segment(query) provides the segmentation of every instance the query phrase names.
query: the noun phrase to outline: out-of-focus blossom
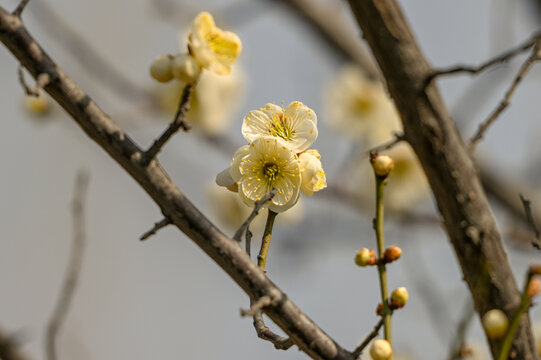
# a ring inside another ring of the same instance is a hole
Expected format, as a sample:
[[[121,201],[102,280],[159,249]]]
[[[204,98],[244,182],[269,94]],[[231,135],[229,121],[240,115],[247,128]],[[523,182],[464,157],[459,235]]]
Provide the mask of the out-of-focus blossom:
[[[242,48],[241,42],[237,35],[231,32],[222,30],[216,26],[212,15],[207,12],[201,12],[194,20],[190,34],[188,47],[191,56],[204,68],[219,75],[227,75],[231,73],[231,67],[237,57],[240,53]]]
[[[331,127],[347,137],[357,140],[366,140],[374,136],[378,136],[383,131],[387,131],[392,128],[399,130],[398,121],[399,117],[392,101],[387,94],[380,83],[369,79],[357,65],[346,65],[339,72],[329,85],[324,97],[326,108],[326,119]],[[385,136],[390,137],[390,133]]]
[[[24,103],[25,107],[31,114],[36,115],[43,115],[47,113],[50,109],[49,101],[46,94],[42,90],[38,90],[38,96],[25,95],[24,99]]]
[[[244,91],[245,86],[245,77],[240,68],[236,67],[230,75],[226,77],[207,72],[201,73],[198,83],[193,91],[190,109],[187,116],[190,123],[196,129],[201,131],[208,136],[217,136],[222,135],[227,132],[233,115],[239,108]],[[179,103],[185,83],[177,81],[173,81],[163,86],[160,90],[159,103],[169,114],[174,115],[178,108]]]

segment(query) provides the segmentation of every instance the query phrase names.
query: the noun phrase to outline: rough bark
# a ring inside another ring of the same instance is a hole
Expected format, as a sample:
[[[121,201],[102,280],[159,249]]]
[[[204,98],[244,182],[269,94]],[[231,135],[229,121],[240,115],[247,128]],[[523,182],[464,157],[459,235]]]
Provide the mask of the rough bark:
[[[393,0],[348,0],[366,40],[371,48],[386,80],[389,91],[401,114],[406,138],[416,153],[426,173],[450,240],[453,246],[474,301],[476,310],[481,315],[492,308],[500,308],[510,316],[519,307],[520,295],[508,262],[495,221],[479,179],[475,166],[443,102],[436,85],[432,84],[425,88],[425,81],[432,72],[432,68],[421,51],[397,3]],[[536,349],[530,329],[528,315],[524,314],[521,320],[519,332],[514,341],[511,353],[515,359],[537,359]],[[498,353],[498,342],[489,340],[493,356]]]

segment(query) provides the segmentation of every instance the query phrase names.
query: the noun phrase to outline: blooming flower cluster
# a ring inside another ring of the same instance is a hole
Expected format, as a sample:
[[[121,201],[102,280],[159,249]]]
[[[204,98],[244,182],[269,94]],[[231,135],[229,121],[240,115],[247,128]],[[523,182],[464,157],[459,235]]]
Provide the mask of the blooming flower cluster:
[[[245,116],[242,127],[242,134],[249,144],[241,147],[236,151],[231,162],[231,166],[218,174],[216,180],[217,184],[237,192],[244,203],[250,206],[275,189],[277,194],[266,204],[273,212],[283,212],[296,204],[301,191],[310,196],[314,193],[326,187],[326,177],[321,164],[319,151],[307,148],[317,139],[317,118],[315,112],[300,102],[296,101],[290,104],[284,109],[274,104],[267,104],[258,110],[251,111]]]
[[[224,31],[216,26],[212,15],[207,12],[201,12],[194,20],[191,31],[188,37],[188,54],[179,54],[175,56],[164,54],[157,57],[153,62],[150,68],[150,72],[153,78],[160,82],[167,82],[174,78],[181,81],[189,84],[194,83],[198,80],[202,68],[219,75],[226,75],[230,74],[232,65],[242,50],[241,42],[237,35],[231,32]]]

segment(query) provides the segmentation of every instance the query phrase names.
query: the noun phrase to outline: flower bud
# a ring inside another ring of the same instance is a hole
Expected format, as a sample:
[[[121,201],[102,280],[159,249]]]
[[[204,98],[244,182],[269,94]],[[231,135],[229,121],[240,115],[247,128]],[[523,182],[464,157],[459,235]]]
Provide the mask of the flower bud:
[[[379,303],[376,310],[376,314],[379,316],[383,316],[383,304],[381,303]]]
[[[372,344],[370,348],[370,355],[373,360],[387,360],[391,358],[392,356],[392,349],[391,345],[387,340],[381,339],[376,339]]]
[[[535,296],[540,292],[541,288],[541,284],[540,280],[536,277],[532,277],[528,285],[527,292],[528,296],[531,298]]]
[[[392,158],[386,155],[382,155],[372,154],[371,157],[371,163],[373,168],[376,175],[383,178],[387,177],[393,168],[394,164]]]
[[[408,300],[408,293],[406,288],[404,287],[399,287],[392,292],[391,297],[390,305],[392,309],[398,309],[404,307],[406,303]]]
[[[193,84],[196,80],[200,74],[201,70],[199,65],[194,58],[186,54],[179,54],[174,57],[172,61],[172,75],[177,79],[185,83],[189,84]]]
[[[173,76],[172,73],[172,67],[171,56],[167,54],[163,54],[155,58],[150,67],[150,74],[156,81],[161,82],[167,82],[171,80]]]
[[[363,267],[369,265],[374,265],[377,261],[376,252],[370,249],[364,248],[358,251],[355,257],[355,263],[359,266]]]
[[[393,245],[386,249],[384,253],[384,259],[385,263],[389,263],[394,261],[400,258],[402,253],[402,250],[397,246]]]
[[[509,323],[508,319],[506,315],[502,310],[498,309],[493,309],[485,313],[482,319],[482,323],[486,333],[489,338],[494,339],[500,339],[504,337],[507,331]]]
[[[24,103],[27,109],[33,113],[33,114],[42,115],[49,111],[49,102],[45,94],[40,90],[38,90],[38,96],[29,95],[25,95],[24,99]]]

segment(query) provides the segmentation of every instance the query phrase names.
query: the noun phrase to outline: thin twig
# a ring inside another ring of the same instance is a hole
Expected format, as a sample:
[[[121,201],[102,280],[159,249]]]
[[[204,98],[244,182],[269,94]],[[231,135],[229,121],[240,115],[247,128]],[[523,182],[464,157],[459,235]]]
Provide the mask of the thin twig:
[[[47,326],[46,337],[46,358],[49,360],[57,360],[56,347],[57,337],[69,310],[78,281],[82,263],[85,244],[84,215],[84,207],[89,177],[87,173],[80,171],[76,177],[75,192],[72,205],[72,209],[74,229],[74,234],[70,262],[66,272],[65,278],[53,312]]]
[[[477,66],[465,65],[458,65],[443,69],[435,70],[427,77],[423,90],[436,78],[438,77],[460,73],[477,74],[495,65],[503,63],[508,61],[514,57],[532,48],[541,37],[541,33],[537,32],[528,40],[522,44],[514,48],[510,49],[499,55]]]
[[[28,85],[24,77],[23,69],[22,65],[19,65],[17,70],[19,83],[20,83],[24,90],[26,95],[29,96],[38,97],[39,95],[38,89],[34,87]]]
[[[259,312],[265,307],[271,305],[273,302],[270,296],[263,296],[256,301],[251,303],[250,309],[242,309],[240,310],[241,316],[245,317],[246,316],[253,316]]]
[[[251,223],[255,218],[265,203],[273,198],[276,194],[276,189],[272,189],[269,193],[264,196],[258,201],[255,202],[254,207],[251,213],[244,223],[238,228],[233,237],[236,241],[241,242],[242,234],[249,231],[249,227]],[[247,250],[248,254],[250,252]]]
[[[163,228],[173,223],[172,222],[169,218],[165,218],[160,221],[155,223],[154,224],[153,228],[149,230],[142,235],[141,234],[140,240],[143,241],[154,235],[158,231]]]
[[[392,148],[397,144],[405,140],[406,140],[406,138],[404,134],[396,133],[396,132],[392,135],[394,135],[394,139],[390,140],[387,142],[372,148],[366,151],[365,152],[366,156],[370,156],[371,153],[377,153],[383,151],[388,150]]]
[[[471,139],[469,145],[470,152],[473,152],[477,144],[483,137],[490,126],[510,104],[510,101],[516,90],[524,77],[534,64],[537,61],[541,59],[541,52],[538,44],[536,44],[531,55],[523,64],[505,95],[498,105],[485,121],[480,124],[477,131]]]
[[[25,8],[29,1],[30,0],[21,0],[21,1],[16,8],[11,14],[20,18]]]
[[[146,166],[150,163],[151,160],[155,158],[167,141],[181,128],[185,131],[189,131],[190,127],[186,119],[187,112],[189,111],[190,107],[191,94],[195,84],[187,84],[184,88],[177,112],[176,113],[174,119],[166,130],[162,134],[150,147],[144,154],[142,158],[142,164]]]
[[[294,345],[294,341],[289,338],[283,337],[271,331],[265,324],[261,312],[259,312],[253,316],[253,324],[256,331],[258,337],[264,340],[271,342],[277,350],[287,350]]]
[[[378,335],[379,331],[384,324],[386,318],[382,317],[380,319],[374,328],[367,336],[363,341],[352,353],[354,359],[357,359],[362,353],[364,349],[370,342],[373,339]]]
[[[536,241],[532,241],[532,247],[533,245],[536,249],[541,250],[541,233],[539,228],[533,216],[531,206],[531,201],[527,199],[521,194],[519,194],[521,200],[526,214],[527,221],[532,229],[534,233]]]
[[[456,335],[451,345],[448,360],[458,360],[462,358],[461,351],[465,346],[466,337],[467,331],[471,323],[474,318],[474,312],[475,310],[470,300],[468,300],[460,320],[457,327]]]

